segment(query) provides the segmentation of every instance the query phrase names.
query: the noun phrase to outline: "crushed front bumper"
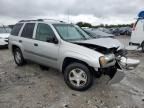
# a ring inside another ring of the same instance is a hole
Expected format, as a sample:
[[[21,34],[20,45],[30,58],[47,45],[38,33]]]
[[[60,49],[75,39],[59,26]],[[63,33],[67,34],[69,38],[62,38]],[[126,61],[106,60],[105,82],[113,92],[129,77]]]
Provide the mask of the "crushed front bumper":
[[[109,82],[109,84],[119,83],[125,76],[125,70],[135,69],[139,64],[140,62],[139,60],[123,57],[118,57],[120,58],[116,59],[116,62],[114,66],[109,67],[105,68],[101,68],[100,70],[103,74],[108,75],[111,79]]]
[[[134,69],[140,64],[140,60],[134,59],[123,57],[121,57],[120,61],[119,59],[119,64],[120,64],[122,68],[129,70],[133,70]]]

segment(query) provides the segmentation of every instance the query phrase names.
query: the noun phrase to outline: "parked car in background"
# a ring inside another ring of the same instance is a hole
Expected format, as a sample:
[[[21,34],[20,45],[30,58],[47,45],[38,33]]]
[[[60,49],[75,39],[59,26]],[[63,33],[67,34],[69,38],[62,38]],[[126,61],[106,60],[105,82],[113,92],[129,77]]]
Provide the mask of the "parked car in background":
[[[93,37],[102,37],[105,38],[103,37],[107,38],[105,37],[109,38],[107,37],[114,38],[115,36],[115,35],[104,32],[98,29],[89,28],[87,29],[83,29],[86,33],[91,35]]]
[[[120,36],[120,30],[117,26],[116,28],[112,28],[111,30],[113,35],[114,34],[116,36]]]
[[[97,29],[97,30],[110,34],[112,34],[112,31],[108,28],[100,27],[98,28]]]
[[[8,38],[10,34],[11,30],[9,27],[4,26],[0,26],[0,47],[7,47],[8,45]]]
[[[120,35],[124,35],[131,36],[132,28],[130,27],[120,27],[119,29],[119,33]]]
[[[130,27],[112,27],[114,28],[110,28],[110,29],[113,35],[114,34],[116,36],[124,35],[131,36],[132,30],[132,28]]]

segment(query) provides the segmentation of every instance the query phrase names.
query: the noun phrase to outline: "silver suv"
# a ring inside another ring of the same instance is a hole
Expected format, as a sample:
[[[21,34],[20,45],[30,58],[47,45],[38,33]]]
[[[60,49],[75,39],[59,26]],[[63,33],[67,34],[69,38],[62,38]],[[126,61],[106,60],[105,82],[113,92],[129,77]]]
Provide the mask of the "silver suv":
[[[37,20],[24,20],[17,23],[14,27],[9,38],[9,47],[11,50],[14,56],[15,63],[19,66],[25,65],[25,61],[29,60],[37,63],[41,65],[54,68],[58,70],[63,73],[64,77],[64,80],[68,86],[72,89],[80,91],[88,89],[92,84],[93,82],[93,77],[95,76],[99,77],[103,74],[109,75],[112,78],[115,74],[117,72],[117,68],[121,68],[120,67],[116,61],[116,58],[113,50],[117,49],[115,48],[110,48],[109,50],[106,48],[96,45],[95,40],[85,33],[82,29],[77,26],[72,24],[68,24],[61,21],[44,20],[41,19]]]

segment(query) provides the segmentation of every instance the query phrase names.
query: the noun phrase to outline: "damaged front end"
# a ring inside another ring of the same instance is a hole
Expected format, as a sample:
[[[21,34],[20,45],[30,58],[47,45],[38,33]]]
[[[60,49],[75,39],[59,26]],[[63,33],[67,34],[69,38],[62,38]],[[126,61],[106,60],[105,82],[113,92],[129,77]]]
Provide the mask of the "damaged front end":
[[[132,70],[134,69],[139,65],[140,61],[135,59],[127,58],[127,57],[123,55],[118,55],[120,56],[115,56],[115,61],[116,61],[114,66],[106,67],[106,68],[101,66],[101,68],[99,70],[102,74],[107,75],[112,79],[109,81],[109,84],[119,83],[124,77],[125,76],[125,72],[128,70]]]
[[[140,61],[136,59],[128,58],[124,56],[118,56],[120,57],[116,57],[116,67],[117,69],[114,75],[110,81],[109,80],[109,84],[112,84],[120,82],[124,77],[125,75],[125,71],[129,70],[133,70],[134,69],[139,65]]]
[[[141,62],[138,60],[129,58],[125,55],[127,55],[127,51],[122,49],[120,50],[118,50],[118,46],[116,49],[115,47],[111,48],[106,48],[101,46],[85,43],[76,43],[76,44],[87,47],[94,50],[99,52],[105,55],[107,56],[105,56],[100,58],[100,62],[101,66],[98,71],[100,75],[101,74],[107,75],[112,79],[109,82],[109,84],[111,84],[119,82],[124,78],[125,74],[125,70],[135,69],[139,64]],[[104,59],[106,59],[107,62],[106,63]],[[102,65],[101,63],[102,61]]]

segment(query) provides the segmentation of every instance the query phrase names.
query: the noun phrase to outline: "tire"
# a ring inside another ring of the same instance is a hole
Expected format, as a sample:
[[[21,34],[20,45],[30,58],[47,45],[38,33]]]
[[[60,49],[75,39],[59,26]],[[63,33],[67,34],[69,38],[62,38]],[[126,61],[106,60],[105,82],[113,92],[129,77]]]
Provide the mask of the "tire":
[[[85,65],[81,63],[73,63],[69,65],[68,65],[65,70],[64,73],[64,80],[65,82],[71,89],[79,91],[83,91],[88,89],[92,86],[93,82],[93,76],[88,67]]]
[[[17,65],[20,66],[24,65],[25,61],[24,59],[21,51],[20,48],[16,48],[16,50],[15,48],[13,53],[14,57],[14,60]]]
[[[141,46],[142,47],[142,51],[144,54],[144,41]]]

